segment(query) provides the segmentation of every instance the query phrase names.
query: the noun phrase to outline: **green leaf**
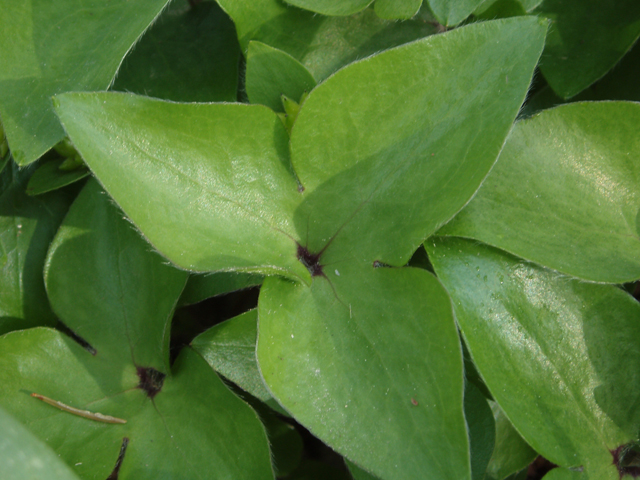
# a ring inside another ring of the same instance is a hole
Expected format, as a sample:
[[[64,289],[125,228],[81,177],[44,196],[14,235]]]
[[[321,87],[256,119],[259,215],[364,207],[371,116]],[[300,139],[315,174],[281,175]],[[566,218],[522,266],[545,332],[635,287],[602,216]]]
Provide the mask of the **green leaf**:
[[[453,300],[457,320],[473,358],[493,396],[515,427],[535,450],[554,463],[566,467],[583,466],[595,478],[615,478],[617,471],[612,462],[612,450],[636,438],[640,425],[640,412],[636,398],[640,380],[636,373],[640,364],[640,354],[636,346],[640,331],[640,303],[617,287],[585,283],[567,278],[475,242],[459,239],[435,238],[427,242],[427,249],[437,273]]]
[[[410,268],[354,268],[342,263],[327,273],[327,278],[316,277],[311,287],[272,277],[265,279],[259,301],[259,334],[257,352],[261,372],[272,393],[297,419],[331,447],[359,465],[384,479],[429,478],[470,478],[466,428],[462,414],[462,358],[449,300],[437,280],[425,270]]]
[[[533,13],[550,19],[552,23],[540,65],[542,73],[555,92],[561,97],[570,98],[586,88],[607,73],[623,56],[640,36],[640,3],[635,0],[615,0],[603,2],[599,0],[545,0]]]
[[[572,104],[545,111],[534,117],[516,124],[492,172],[469,205],[448,225],[441,230],[439,234],[474,238],[554,269],[589,281],[621,283],[640,278],[640,163],[636,160],[640,152],[640,140],[637,134],[640,123],[640,107],[637,103],[604,102]]]
[[[172,2],[148,31],[144,35],[124,61],[112,86],[112,90],[130,92],[169,100],[190,102],[236,101],[237,82],[240,51],[233,24],[216,2],[204,1],[191,7],[186,0],[177,0]]]
[[[246,82],[246,91],[251,103],[257,103],[268,106],[275,111],[283,111],[281,96],[284,95],[298,102],[304,93],[309,91],[315,87],[316,83],[310,72],[293,57],[282,51],[257,41],[251,41],[249,45],[247,57]]]
[[[636,80],[640,75],[640,42],[636,42],[634,46],[622,59],[619,63],[602,78],[576,96],[571,98],[571,102],[582,101],[615,100],[621,100],[640,101],[640,86]],[[521,117],[529,117],[540,110],[550,108],[567,102],[555,94],[548,84],[528,99],[521,112]]]
[[[519,1],[527,12],[531,11],[543,2],[543,0],[519,0]]]
[[[33,196],[56,190],[81,180],[89,175],[89,169],[80,167],[73,170],[63,170],[59,167],[67,160],[62,158],[41,163],[34,172],[28,182],[26,189],[27,194]]]
[[[228,320],[209,329],[195,338],[191,343],[192,348],[202,356],[212,368],[258,399],[264,402],[272,398],[263,381],[259,371],[256,359],[257,321],[257,309],[251,311]]]
[[[157,479],[159,474],[197,479],[204,471],[215,470],[220,478],[272,479],[267,439],[263,428],[254,412],[228,390],[202,358],[190,349],[185,349],[170,368],[168,360],[168,336],[170,318],[186,279],[186,273],[169,266],[125,220],[106,195],[93,180],[87,184],[72,206],[51,247],[46,266],[47,289],[53,306],[63,322],[89,345],[86,349],[61,333],[46,329],[33,329],[5,335],[0,340],[0,404],[35,431],[69,464],[75,465],[82,478],[106,478],[114,467],[121,448],[126,448],[118,479]],[[35,392],[76,408],[110,415],[127,421],[121,425],[109,425],[61,411],[27,396]]]
[[[469,438],[471,457],[471,471],[473,480],[483,480],[494,449],[495,439],[495,421],[490,407],[480,390],[472,383],[468,381],[465,384],[464,407],[465,417],[469,434]]]
[[[178,297],[185,285],[187,273],[166,265],[157,253],[148,251],[144,240],[123,218],[122,214],[110,201],[96,181],[92,180],[84,188],[70,209],[50,248],[45,269],[45,279],[48,293],[53,309],[69,328],[86,340],[96,338],[89,342],[101,356],[116,365],[132,363],[153,367],[166,372],[169,367],[169,321]],[[97,312],[96,305],[102,305]]]
[[[250,40],[256,40],[286,52],[295,58],[307,68],[319,83],[343,66],[386,49],[437,33],[436,27],[428,16],[401,23],[379,19],[372,9],[367,9],[351,17],[327,17],[290,7],[278,0],[253,0],[249,2],[238,2],[234,0],[219,0],[220,4],[231,17],[235,23],[242,48],[246,53]]]
[[[60,92],[103,90],[109,86],[124,56],[136,40],[160,12],[168,0],[153,0],[142,3],[119,0],[106,7],[102,0],[88,0],[79,5],[75,0],[63,0],[52,2],[1,0],[0,7],[6,20],[0,32],[0,63],[3,67],[0,72],[0,114],[13,156],[19,165],[25,165],[35,160],[63,138],[64,132],[52,109],[50,97]]]
[[[409,19],[417,14],[422,4],[422,0],[376,0],[374,6],[375,13],[381,18],[388,19]]]
[[[39,440],[21,424],[9,415],[2,409],[0,409],[0,430],[2,434],[0,438],[0,460],[2,464],[3,479],[8,480],[23,480],[28,479],[51,480],[79,480],[72,470],[59,459],[49,447]]]
[[[455,26],[471,15],[485,0],[428,0],[429,5],[433,13],[440,23],[446,26]]]
[[[42,273],[48,248],[73,199],[69,192],[56,191],[34,198],[25,194],[25,188],[32,169],[19,170],[12,161],[0,175],[0,335],[12,330],[27,328],[40,325],[55,325],[56,319],[48,302]]]
[[[512,474],[526,468],[538,455],[522,438],[515,429],[502,410],[496,402],[489,402],[494,413],[495,421],[495,434],[496,438],[494,450],[487,468],[487,480],[502,480]]]
[[[186,349],[179,355],[161,389],[152,400],[138,386],[139,380],[133,363],[117,369],[99,355],[93,356],[64,335],[51,329],[40,328],[10,333],[0,338],[0,401],[5,408],[46,441],[67,464],[73,465],[81,478],[107,478],[113,469],[123,445],[123,439],[128,439],[118,477],[119,480],[136,480],[157,479],[159,474],[173,478],[202,478],[203,472],[215,471],[218,478],[255,480],[273,478],[265,432],[254,412],[227,389],[206,363],[190,349]],[[70,406],[117,417],[126,420],[126,424],[106,424],[65,412],[29,396],[34,391]]]
[[[298,232],[311,252],[326,251],[327,264],[351,256],[355,261],[369,264],[378,261],[397,266],[404,265],[422,242],[458,211],[473,195],[495,161],[522,102],[543,43],[545,29],[536,19],[525,17],[476,24],[406,45],[353,64],[332,76],[310,93],[300,111],[291,135],[292,162],[304,189],[304,200],[295,213],[294,219]],[[398,212],[403,212],[401,225],[397,222]],[[404,73],[398,80],[398,70]]]
[[[276,114],[263,106],[234,104],[174,104],[124,94],[102,93],[98,94],[69,94],[56,98],[60,115],[78,150],[109,193],[157,249],[177,265],[195,271],[235,270],[267,274],[282,274],[307,280],[309,273],[295,257],[297,235],[290,219],[292,211],[299,202],[296,182],[290,171],[287,148],[288,135]]]
[[[194,304],[215,296],[259,285],[263,282],[263,277],[259,275],[230,272],[218,272],[220,273],[198,274],[194,274],[190,275],[179,301],[179,306],[185,306]]]
[[[525,10],[518,0],[500,0],[491,4],[488,8],[484,9],[480,12],[476,10],[475,14],[478,19],[489,20],[500,18],[505,18],[517,16],[522,16],[526,14]]]
[[[345,458],[345,462],[354,480],[379,480],[379,479],[366,471],[362,469],[352,462]]]
[[[336,16],[346,16],[354,14],[366,8],[374,0],[286,0],[286,2],[297,7],[325,15]]]
[[[544,480],[585,480],[585,476],[581,472],[560,468],[552,469],[548,474],[544,476]]]

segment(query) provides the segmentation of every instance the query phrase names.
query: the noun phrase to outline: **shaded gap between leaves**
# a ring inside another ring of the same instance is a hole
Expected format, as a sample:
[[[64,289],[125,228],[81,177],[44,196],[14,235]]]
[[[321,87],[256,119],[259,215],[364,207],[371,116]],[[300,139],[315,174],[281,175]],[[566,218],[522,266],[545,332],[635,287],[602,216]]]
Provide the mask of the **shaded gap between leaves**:
[[[119,473],[129,442],[129,438],[124,436],[122,443],[120,451],[114,467],[111,473],[106,480],[118,480]]]
[[[97,351],[92,345],[62,322],[58,321],[57,329],[71,338],[83,348],[94,356],[97,354]]]

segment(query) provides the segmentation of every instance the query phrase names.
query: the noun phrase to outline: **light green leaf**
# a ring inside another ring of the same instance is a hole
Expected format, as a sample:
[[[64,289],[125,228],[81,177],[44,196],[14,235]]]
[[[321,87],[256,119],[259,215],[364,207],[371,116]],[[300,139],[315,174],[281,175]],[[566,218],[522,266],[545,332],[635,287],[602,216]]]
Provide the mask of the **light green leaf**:
[[[69,94],[56,98],[60,115],[78,150],[109,193],[157,249],[177,265],[194,271],[238,270],[269,274],[281,274],[308,279],[308,272],[295,257],[297,235],[290,219],[292,211],[299,201],[296,182],[290,171],[287,148],[288,135],[276,114],[263,106],[234,104],[174,104],[123,94],[104,93],[100,94]]]
[[[455,26],[471,15],[485,0],[427,0],[432,11],[440,23],[446,26]]]
[[[34,198],[27,195],[25,189],[32,169],[20,169],[12,161],[0,175],[0,335],[12,330],[27,328],[40,325],[54,325],[57,321],[51,309],[46,295],[43,277],[43,269],[48,247],[73,199],[69,192],[56,191]]]
[[[219,273],[197,274],[190,275],[179,301],[179,307],[195,304],[212,297],[239,290],[259,285],[263,282],[263,277],[259,275],[230,272],[217,272]]]
[[[372,9],[366,9],[356,15],[348,17],[329,17],[315,14],[311,12],[289,7],[279,0],[253,0],[249,2],[239,2],[235,0],[219,0],[221,5],[234,21],[243,50],[247,52],[249,41],[256,40],[286,52],[295,58],[307,68],[319,83],[343,66],[386,49],[437,33],[432,17],[426,16],[402,23],[383,20],[378,17]]]
[[[356,13],[367,7],[374,0],[286,0],[286,2],[297,7],[325,15],[334,16],[348,16]]]
[[[58,189],[80,180],[89,175],[89,169],[81,167],[71,170],[63,170],[59,168],[66,159],[60,158],[58,159],[46,161],[38,165],[38,167],[33,173],[26,187],[26,194],[33,196],[38,195]]]
[[[263,377],[277,400],[314,434],[351,460],[384,479],[428,478],[433,479],[469,479],[470,473],[466,428],[462,414],[462,356],[449,301],[442,287],[429,272],[412,268],[375,268],[357,269],[344,264],[332,266],[326,277],[315,277],[311,287],[272,277],[264,281],[259,302],[258,360]]]
[[[561,468],[557,468],[552,470],[544,476],[544,480],[585,480],[585,476],[580,472]]]
[[[422,0],[376,0],[374,6],[375,13],[381,18],[388,19],[409,19],[417,14],[422,4]]]
[[[133,362],[139,365],[151,366],[167,373],[169,366],[169,325],[175,304],[186,282],[187,274],[165,264],[163,258],[149,250],[138,232],[124,220],[122,213],[115,207],[96,181],[92,180],[84,188],[70,209],[50,248],[45,268],[46,287],[53,309],[71,330],[89,342],[103,359],[107,359],[114,365]],[[96,305],[101,305],[100,310],[96,311]]]
[[[186,349],[180,354],[153,400],[138,386],[140,381],[133,363],[117,369],[99,355],[93,356],[64,335],[51,329],[39,328],[10,333],[0,338],[0,404],[50,445],[67,464],[72,465],[80,478],[107,478],[113,470],[124,443],[124,453],[118,480],[157,480],[159,475],[171,478],[202,478],[203,472],[215,471],[217,478],[228,480],[264,480],[273,478],[265,432],[254,412],[227,389],[207,364],[192,350]],[[70,406],[123,419],[125,424],[102,423],[60,410],[28,395],[34,391]]]
[[[79,480],[72,470],[57,457],[52,450],[39,440],[21,424],[0,408],[0,430],[2,434],[0,438],[0,458],[4,480],[23,480],[27,479],[50,480]]]
[[[489,402],[494,413],[495,421],[496,440],[494,450],[487,468],[487,480],[502,480],[513,473],[520,471],[526,468],[538,455],[522,438],[514,428],[498,404],[494,402]]]
[[[293,218],[300,236],[309,239],[306,245],[312,253],[326,250],[326,264],[351,256],[355,261],[370,264],[376,260],[396,266],[404,265],[423,240],[450,218],[471,198],[495,161],[523,100],[544,39],[545,27],[533,18],[525,17],[475,24],[387,51],[343,69],[318,86],[305,100],[292,131],[291,142],[292,163],[304,188],[304,200]],[[398,212],[402,212],[402,222],[398,224]],[[398,80],[398,70],[404,73]]]
[[[237,82],[240,51],[233,23],[215,2],[207,0],[192,6],[185,0],[177,0],[172,2],[125,59],[111,88],[117,91],[125,91],[169,100],[191,102],[235,101],[237,97]]]
[[[607,73],[622,57],[640,36],[640,3],[635,0],[612,0],[604,2],[600,0],[546,0],[532,12],[552,21],[544,52],[539,66],[547,81],[560,97],[569,98],[579,93]]]
[[[284,95],[298,102],[303,94],[313,89],[316,83],[310,72],[293,57],[282,51],[257,41],[252,41],[249,45],[247,57],[246,80],[246,91],[251,103],[257,103],[268,106],[275,111],[283,111],[281,96]]]
[[[545,111],[534,117],[516,124],[494,169],[469,205],[438,233],[474,238],[554,269],[590,281],[620,283],[640,279],[640,139],[637,134],[640,124],[640,104],[619,102],[572,104]]]
[[[0,35],[0,114],[13,156],[18,164],[25,165],[35,160],[63,138],[64,132],[51,107],[51,96],[61,92],[104,90],[109,86],[124,56],[136,40],[160,12],[168,0],[152,0],[141,3],[118,0],[106,4],[101,0],[86,0],[80,6],[76,0],[60,0],[55,2],[32,0],[19,1],[0,0],[0,8],[5,19]]]
[[[265,385],[260,374],[256,360],[257,320],[257,309],[251,311],[228,320],[209,329],[195,338],[191,343],[192,348],[202,356],[212,368],[263,402],[270,400],[272,397]]]
[[[636,438],[640,425],[640,411],[636,396],[640,383],[637,373],[640,363],[637,340],[640,335],[640,303],[615,286],[590,284],[567,278],[475,242],[459,239],[435,238],[427,242],[427,249],[437,273],[453,300],[457,320],[475,362],[493,396],[515,427],[535,450],[554,463],[566,467],[584,466],[596,478],[613,478],[612,450]]]

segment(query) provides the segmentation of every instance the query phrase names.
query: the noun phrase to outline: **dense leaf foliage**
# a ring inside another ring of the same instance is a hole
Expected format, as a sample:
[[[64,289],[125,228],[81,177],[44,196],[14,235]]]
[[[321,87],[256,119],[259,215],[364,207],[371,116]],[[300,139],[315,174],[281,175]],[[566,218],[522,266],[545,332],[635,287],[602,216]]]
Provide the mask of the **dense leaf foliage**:
[[[636,81],[640,9],[634,1],[528,0],[210,0],[86,3],[0,0],[5,15],[0,35],[0,246],[0,463],[1,478],[92,479],[280,479],[607,480],[640,477],[640,306],[636,298],[640,277],[640,94]]]

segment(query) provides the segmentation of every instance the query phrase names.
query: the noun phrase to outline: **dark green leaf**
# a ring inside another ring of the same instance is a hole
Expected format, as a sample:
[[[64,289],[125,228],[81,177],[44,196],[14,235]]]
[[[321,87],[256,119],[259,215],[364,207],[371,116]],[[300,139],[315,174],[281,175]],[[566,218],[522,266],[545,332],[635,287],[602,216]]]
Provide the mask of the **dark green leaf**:
[[[154,24],[144,35],[124,61],[111,89],[118,91],[126,91],[169,100],[190,102],[236,101],[237,79],[240,50],[232,22],[215,2],[205,0],[191,8],[186,0],[177,0],[172,2]]]
[[[66,159],[57,159],[41,163],[31,176],[26,188],[26,194],[33,196],[38,195],[58,189],[80,180],[89,175],[89,169],[81,167],[71,170],[64,170],[60,169],[61,165]]]
[[[19,170],[12,161],[0,176],[0,247],[0,334],[13,330],[27,328],[39,325],[54,325],[56,320],[46,295],[43,277],[43,269],[48,248],[72,200],[72,195],[67,192],[57,191],[34,198],[27,195],[25,189],[31,170],[27,169]]]
[[[118,0],[105,5],[104,0],[87,0],[79,4],[74,0],[60,0],[55,2],[0,0],[0,8],[5,19],[0,35],[0,114],[13,156],[18,164],[24,165],[34,161],[64,137],[64,132],[51,107],[51,96],[65,91],[93,91],[107,88],[127,51],[163,8],[168,0],[151,0],[140,3]]]
[[[569,98],[577,94],[602,77],[619,61],[640,36],[640,2],[632,0],[545,0],[533,13],[550,19],[552,23],[546,43],[540,66],[541,71],[553,89],[560,97]]]
[[[487,468],[487,480],[502,480],[513,473],[520,471],[526,468],[538,455],[522,438],[515,429],[502,410],[496,402],[490,402],[494,413],[495,421],[496,438],[495,447],[491,459]]]
[[[467,381],[465,384],[464,407],[465,415],[468,430],[471,456],[471,466],[472,480],[483,480],[494,449],[495,439],[495,424],[493,414],[485,398],[478,388],[472,383]]]
[[[619,102],[572,104],[545,111],[530,119],[519,122],[514,128],[492,172],[469,205],[438,233],[477,239],[565,273],[591,281],[621,283],[640,278],[640,163],[636,160],[640,154],[640,104]]]

